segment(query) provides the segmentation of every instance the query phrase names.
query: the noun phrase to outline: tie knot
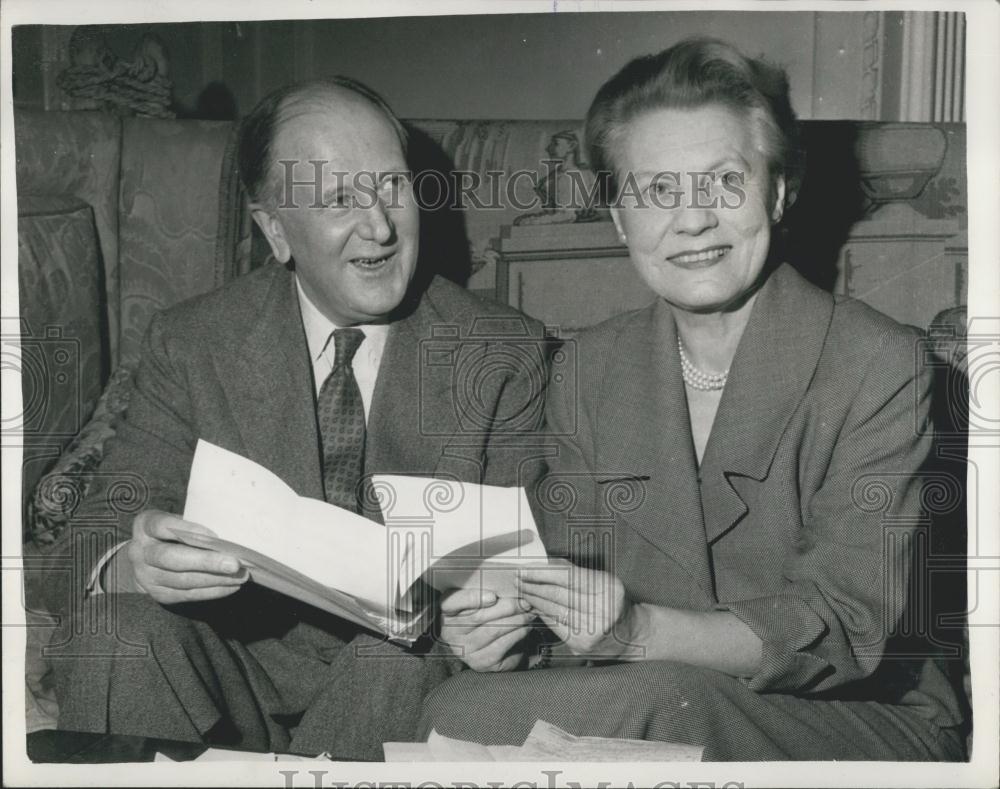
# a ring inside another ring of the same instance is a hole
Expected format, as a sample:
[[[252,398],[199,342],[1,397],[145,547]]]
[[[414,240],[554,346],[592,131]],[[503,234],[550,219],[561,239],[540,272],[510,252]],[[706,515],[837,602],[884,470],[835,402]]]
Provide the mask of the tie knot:
[[[347,328],[345,329],[336,329],[333,335],[335,355],[334,362],[334,368],[350,365],[355,354],[365,338],[364,332],[356,328]]]

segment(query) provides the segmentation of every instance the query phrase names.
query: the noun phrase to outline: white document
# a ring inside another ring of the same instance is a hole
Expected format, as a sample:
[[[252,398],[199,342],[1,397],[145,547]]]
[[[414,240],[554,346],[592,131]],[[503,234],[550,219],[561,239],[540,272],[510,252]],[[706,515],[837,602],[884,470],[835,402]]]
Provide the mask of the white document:
[[[573,735],[546,721],[538,720],[522,745],[488,745],[446,737],[433,730],[425,743],[385,743],[383,747],[387,762],[417,761],[454,762],[665,762],[700,761],[704,747],[656,741],[580,736]]]
[[[477,585],[503,596],[515,596],[514,577],[519,566],[546,563],[547,556],[523,488],[482,485],[451,480],[401,475],[374,475],[372,482],[381,503],[387,529],[407,541],[409,548],[398,580],[401,595],[421,576],[434,587],[441,590]]]
[[[176,539],[194,546],[213,549],[235,556],[250,570],[253,581],[400,640],[413,641],[430,623],[426,602],[418,602],[417,583],[421,579],[441,590],[478,583],[503,595],[516,594],[512,572],[524,563],[546,562],[546,555],[523,490],[431,478],[387,475],[372,479],[385,513],[386,527],[321,500],[301,497],[276,475],[249,459],[200,439],[194,455],[183,518],[211,530],[211,536],[175,529]]]
[[[389,584],[386,532],[380,525],[354,513],[318,500],[300,497],[277,476],[253,461],[205,441],[199,440],[191,471],[183,518],[211,529],[220,540],[244,546],[326,586],[334,587],[379,608],[387,608]]]

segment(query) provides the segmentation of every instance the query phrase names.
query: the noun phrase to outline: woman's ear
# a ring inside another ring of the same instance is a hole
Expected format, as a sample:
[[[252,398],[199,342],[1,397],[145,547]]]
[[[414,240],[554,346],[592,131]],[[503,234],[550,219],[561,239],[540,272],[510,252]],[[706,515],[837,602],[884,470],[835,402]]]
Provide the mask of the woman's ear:
[[[274,257],[279,263],[287,263],[291,257],[291,253],[280,218],[271,210],[258,203],[251,203],[250,208],[253,219],[266,237]]]
[[[786,192],[786,182],[783,174],[777,176],[775,180],[773,189],[774,201],[771,214],[771,219],[773,224],[779,223],[783,216],[785,206]]]

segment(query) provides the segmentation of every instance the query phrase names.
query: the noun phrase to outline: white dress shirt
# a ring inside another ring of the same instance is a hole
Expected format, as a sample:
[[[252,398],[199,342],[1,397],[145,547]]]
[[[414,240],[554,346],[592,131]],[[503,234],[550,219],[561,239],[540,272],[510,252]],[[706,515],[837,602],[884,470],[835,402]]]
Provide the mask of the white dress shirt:
[[[316,397],[333,368],[335,353],[333,333],[339,327],[326,317],[305,293],[296,276],[296,285],[300,310],[312,369]],[[388,324],[367,324],[354,327],[362,330],[366,336],[353,357],[352,367],[363,401],[366,423],[369,417],[375,386],[389,328]],[[129,541],[124,541],[111,548],[95,565],[86,588],[90,594],[100,594],[104,591],[100,582],[102,573],[108,563]]]
[[[315,391],[317,395],[333,368],[335,352],[333,333],[339,327],[327,318],[310,300],[296,277],[296,282],[303,325],[312,366]],[[365,336],[352,361],[352,368],[362,396],[366,421],[369,415],[379,368],[389,328],[388,324],[367,324],[353,327],[362,330]]]

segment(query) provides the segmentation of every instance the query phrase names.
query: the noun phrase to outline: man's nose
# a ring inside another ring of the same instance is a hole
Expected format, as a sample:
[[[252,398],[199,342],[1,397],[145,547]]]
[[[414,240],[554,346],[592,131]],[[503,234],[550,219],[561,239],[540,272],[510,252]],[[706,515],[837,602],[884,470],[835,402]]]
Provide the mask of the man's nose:
[[[386,207],[381,199],[375,199],[373,205],[362,209],[358,232],[364,238],[380,244],[388,243],[392,238],[394,231],[394,225],[391,217]]]

